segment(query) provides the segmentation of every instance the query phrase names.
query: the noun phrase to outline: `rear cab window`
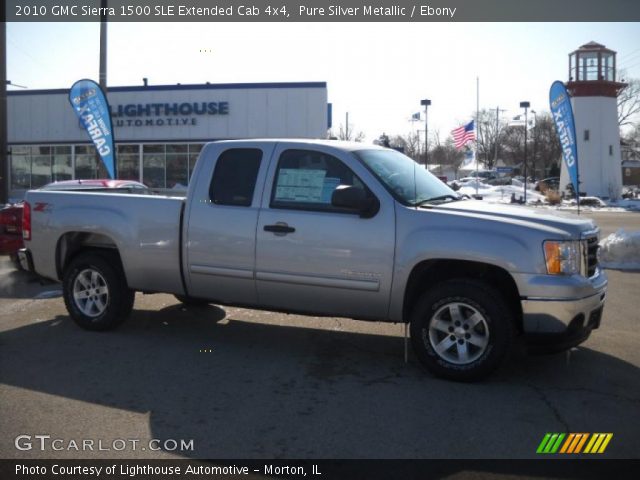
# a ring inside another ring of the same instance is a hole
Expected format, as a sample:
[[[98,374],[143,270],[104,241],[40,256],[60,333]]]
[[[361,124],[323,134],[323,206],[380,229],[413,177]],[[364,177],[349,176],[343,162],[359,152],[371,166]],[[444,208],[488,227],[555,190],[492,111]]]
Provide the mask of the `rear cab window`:
[[[211,202],[218,205],[239,206],[247,207],[252,204],[256,182],[263,154],[262,150],[254,148],[235,148],[224,151],[218,158],[209,188],[209,197]]]

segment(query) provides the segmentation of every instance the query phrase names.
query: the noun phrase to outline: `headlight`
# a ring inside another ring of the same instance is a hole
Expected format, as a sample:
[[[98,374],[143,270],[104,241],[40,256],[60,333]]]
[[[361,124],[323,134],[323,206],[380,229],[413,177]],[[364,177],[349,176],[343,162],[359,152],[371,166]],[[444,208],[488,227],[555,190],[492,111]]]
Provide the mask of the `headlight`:
[[[568,275],[580,273],[580,251],[579,242],[575,241],[544,241],[544,249],[546,265],[548,274],[561,275]]]

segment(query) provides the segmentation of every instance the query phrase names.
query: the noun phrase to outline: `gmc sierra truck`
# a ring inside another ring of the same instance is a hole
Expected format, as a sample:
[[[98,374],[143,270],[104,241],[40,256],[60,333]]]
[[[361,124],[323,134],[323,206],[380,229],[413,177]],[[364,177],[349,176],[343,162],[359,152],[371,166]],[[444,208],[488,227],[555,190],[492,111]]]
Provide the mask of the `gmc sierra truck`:
[[[278,311],[408,324],[414,351],[420,362],[435,375],[456,380],[474,380],[493,372],[519,337],[533,345],[560,351],[582,343],[600,325],[608,279],[597,263],[598,231],[592,220],[519,206],[497,205],[463,198],[412,160],[397,151],[358,143],[272,139],[212,142],[205,146],[192,174],[186,198],[73,192],[31,191],[26,194],[23,231],[26,248],[19,254],[23,263],[38,274],[62,282],[64,300],[70,316],[85,330],[109,330],[120,324],[133,309],[135,291],[172,293],[184,303],[212,303]]]

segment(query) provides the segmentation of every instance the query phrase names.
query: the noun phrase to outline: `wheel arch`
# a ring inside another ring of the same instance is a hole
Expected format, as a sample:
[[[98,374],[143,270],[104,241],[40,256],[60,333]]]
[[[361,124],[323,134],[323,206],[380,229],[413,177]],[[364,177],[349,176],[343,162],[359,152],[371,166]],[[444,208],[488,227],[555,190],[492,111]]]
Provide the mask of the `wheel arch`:
[[[519,292],[515,281],[508,271],[498,266],[486,263],[463,260],[447,259],[432,259],[423,261],[415,266],[410,273],[405,290],[402,313],[405,323],[410,318],[411,310],[424,291],[437,284],[451,279],[473,279],[485,282],[502,295],[512,313],[515,320],[515,328],[518,333],[522,333],[522,310]]]
[[[91,251],[95,252],[99,254],[109,252],[110,255],[117,257],[118,265],[124,273],[120,253],[114,240],[107,236],[102,234],[86,232],[67,232],[59,238],[56,247],[56,272],[58,279],[62,280],[65,270],[72,260],[79,255]]]

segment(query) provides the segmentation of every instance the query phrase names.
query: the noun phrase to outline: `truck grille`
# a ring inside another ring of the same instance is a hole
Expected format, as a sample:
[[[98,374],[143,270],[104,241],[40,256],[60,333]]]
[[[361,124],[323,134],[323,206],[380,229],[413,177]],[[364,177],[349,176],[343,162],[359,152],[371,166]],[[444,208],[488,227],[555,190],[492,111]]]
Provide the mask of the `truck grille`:
[[[584,243],[585,247],[585,257],[586,275],[588,278],[592,277],[596,274],[598,265],[598,257],[597,253],[599,248],[597,235],[586,238]]]

